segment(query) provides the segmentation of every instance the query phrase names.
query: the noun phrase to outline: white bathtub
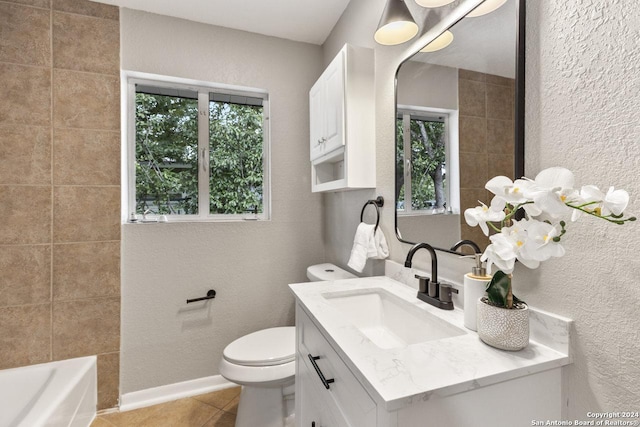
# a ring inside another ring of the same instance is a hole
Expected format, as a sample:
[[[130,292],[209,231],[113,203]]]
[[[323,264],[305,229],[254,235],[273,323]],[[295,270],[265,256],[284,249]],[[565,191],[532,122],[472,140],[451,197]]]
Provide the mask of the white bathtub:
[[[0,371],[0,427],[88,427],[96,415],[97,393],[97,377],[96,356],[91,356]]]

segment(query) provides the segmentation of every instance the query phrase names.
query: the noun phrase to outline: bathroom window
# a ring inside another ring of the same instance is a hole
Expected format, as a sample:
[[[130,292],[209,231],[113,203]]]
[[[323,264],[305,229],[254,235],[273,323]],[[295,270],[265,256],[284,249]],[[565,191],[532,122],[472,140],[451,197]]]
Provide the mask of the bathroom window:
[[[129,138],[136,142],[129,145],[129,218],[134,214],[138,219],[157,220],[166,216],[169,220],[246,219],[269,219],[268,157],[268,94],[257,91],[239,90],[227,87],[212,87],[137,79],[129,79],[130,122]]]
[[[396,125],[397,144],[396,155],[396,191],[398,203],[396,207],[399,214],[409,215],[422,214],[434,214],[445,213],[450,207],[448,203],[449,195],[447,170],[448,166],[449,138],[449,115],[445,113],[440,113],[418,110],[399,110]]]

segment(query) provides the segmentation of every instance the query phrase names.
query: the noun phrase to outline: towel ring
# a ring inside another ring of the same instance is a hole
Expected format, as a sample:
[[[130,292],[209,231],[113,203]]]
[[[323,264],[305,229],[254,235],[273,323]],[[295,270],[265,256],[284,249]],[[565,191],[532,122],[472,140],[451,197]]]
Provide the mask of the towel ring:
[[[367,201],[363,206],[360,217],[360,222],[364,222],[363,221],[364,212],[367,206],[371,204],[375,206],[376,210],[376,223],[374,228],[374,232],[377,231],[379,225],[380,217],[380,207],[384,207],[384,199],[382,196],[378,196],[375,200],[372,199]]]

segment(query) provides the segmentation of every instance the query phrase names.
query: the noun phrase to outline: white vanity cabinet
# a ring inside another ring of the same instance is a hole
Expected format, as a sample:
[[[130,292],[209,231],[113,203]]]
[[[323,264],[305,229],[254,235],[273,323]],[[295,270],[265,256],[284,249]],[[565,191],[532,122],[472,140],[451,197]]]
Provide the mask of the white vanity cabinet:
[[[296,309],[296,333],[297,347],[296,372],[296,426],[311,427],[314,422],[316,427],[369,427],[376,426],[376,404],[301,307],[298,305]],[[313,366],[315,361],[317,368]]]
[[[313,86],[309,92],[310,108],[310,158],[312,165],[312,191],[317,192],[364,188],[375,188],[375,155],[373,53],[371,49],[355,47],[347,44],[340,51]]]
[[[475,426],[512,427],[518,425],[531,425],[532,420],[563,420],[561,370],[558,366],[534,373],[524,367],[525,372],[513,372],[500,382],[478,380],[472,385],[461,385],[443,395],[437,389],[405,398],[400,401],[387,401],[370,387],[365,387],[362,373],[356,369],[352,371],[300,303],[296,303],[296,427],[464,427]],[[422,367],[435,384],[440,384],[447,373],[433,367],[443,355],[417,351],[413,357]],[[396,378],[406,376],[407,365],[401,361],[394,359],[393,366],[383,367],[385,382],[398,384]],[[456,353],[451,353],[450,358],[457,360]],[[310,358],[314,358],[317,368],[313,366]],[[481,351],[476,357],[484,359]],[[329,388],[324,387],[323,376]],[[376,357],[369,354],[365,357]]]

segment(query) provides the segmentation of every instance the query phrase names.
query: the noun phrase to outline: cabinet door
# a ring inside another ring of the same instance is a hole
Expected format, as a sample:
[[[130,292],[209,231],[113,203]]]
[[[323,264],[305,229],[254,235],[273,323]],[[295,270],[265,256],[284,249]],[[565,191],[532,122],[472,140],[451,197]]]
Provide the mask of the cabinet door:
[[[324,105],[325,105],[326,90],[323,77],[321,77],[311,89],[309,94],[310,104],[310,159],[311,161],[323,155],[323,145],[325,138],[325,133],[326,113]]]
[[[326,86],[326,103],[325,107],[326,115],[324,154],[328,153],[345,144],[344,131],[345,101],[345,52],[341,51],[336,57],[325,71],[326,78],[325,82]]]
[[[329,153],[345,144],[344,135],[345,95],[344,87],[345,59],[345,52],[341,51],[334,59],[311,89],[309,94],[310,100],[310,161]]]

